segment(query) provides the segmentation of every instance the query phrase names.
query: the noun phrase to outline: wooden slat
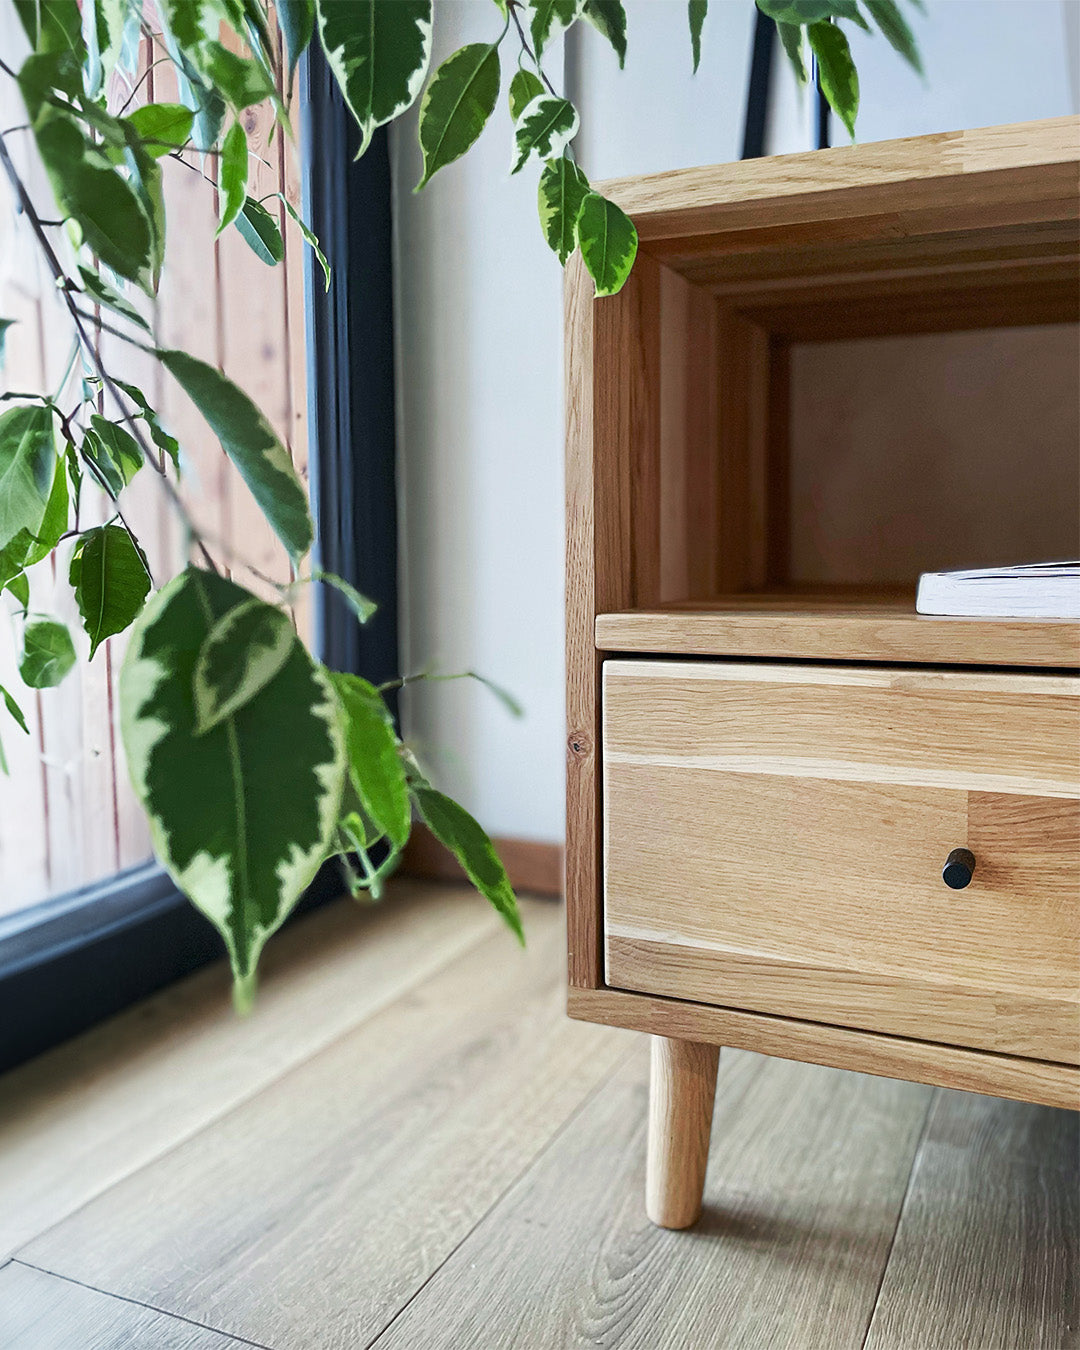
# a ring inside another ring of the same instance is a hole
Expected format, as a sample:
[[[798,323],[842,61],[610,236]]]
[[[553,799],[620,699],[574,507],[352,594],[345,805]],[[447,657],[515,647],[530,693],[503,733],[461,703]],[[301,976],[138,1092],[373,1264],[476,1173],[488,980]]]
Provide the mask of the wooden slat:
[[[368,910],[342,903],[301,921],[271,942],[263,958],[261,987],[254,1015],[240,1022],[232,1012],[226,970],[216,964],[81,1037],[0,1078],[0,1259],[131,1173],[173,1147],[420,982],[498,927],[499,921],[471,890],[396,882],[382,906]]]
[[[8,1350],[70,1350],[75,1345],[87,1350],[101,1350],[122,1346],[152,1346],[156,1350],[230,1350],[245,1343],[203,1327],[62,1279],[20,1263],[12,1263],[0,1270],[0,1343]]]
[[[960,1048],[665,998],[607,989],[569,991],[569,1016],[668,1037],[749,1049],[765,1054],[915,1081],[1076,1110],[1080,1105],[1080,1072],[1072,1066]]]
[[[1062,620],[978,619],[917,615],[909,603],[858,602],[843,604],[793,595],[721,596],[698,609],[632,610],[598,614],[595,623],[596,646],[602,650],[685,656],[752,657],[846,661],[888,661],[1068,668],[1080,665],[1080,623]]]
[[[530,947],[522,954],[502,930],[223,1119],[70,1217],[24,1250],[27,1261],[279,1349],[367,1345],[432,1274],[626,1052],[626,1039],[603,1029],[574,1026],[563,1014],[562,917],[554,907],[539,905],[525,918]]]
[[[639,1052],[594,1098],[377,1342],[377,1350],[444,1350],[467,1345],[513,1350],[519,1347],[617,1347],[622,1350],[780,1346],[859,1350],[875,1297],[929,1100],[925,1089],[722,1051],[703,1218],[691,1233],[679,1235],[650,1225],[642,1207],[645,1153],[645,1056]]]
[[[977,1346],[981,1350],[1077,1346],[1080,1321],[1080,1247],[1080,1187],[1077,1175],[1080,1140],[1076,1113],[943,1091],[936,1100],[915,1168],[866,1344],[866,1350],[908,1350],[915,1346],[952,1350]]]

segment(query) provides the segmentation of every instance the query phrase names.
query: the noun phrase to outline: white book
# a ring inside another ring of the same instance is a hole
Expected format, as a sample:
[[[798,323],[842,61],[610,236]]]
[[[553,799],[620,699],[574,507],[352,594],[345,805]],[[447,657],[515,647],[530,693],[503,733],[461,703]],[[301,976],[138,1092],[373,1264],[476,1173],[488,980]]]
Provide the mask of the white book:
[[[1080,562],[1056,562],[921,574],[915,607],[920,614],[955,616],[1080,619]]]

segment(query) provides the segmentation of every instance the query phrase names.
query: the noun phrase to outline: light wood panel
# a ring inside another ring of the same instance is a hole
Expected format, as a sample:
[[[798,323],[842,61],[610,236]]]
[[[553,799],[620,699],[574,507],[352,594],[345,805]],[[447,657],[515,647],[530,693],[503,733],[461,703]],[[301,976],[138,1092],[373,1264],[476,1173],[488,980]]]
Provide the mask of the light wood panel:
[[[929,1100],[925,1089],[727,1052],[722,1057],[704,1214],[693,1233],[675,1234],[650,1225],[643,1211],[646,1064],[643,1047],[590,1102],[376,1343],[378,1350],[445,1350],[468,1345],[503,1350],[525,1347],[728,1350],[778,1346],[858,1350],[870,1315]]]
[[[108,1350],[123,1346],[144,1346],[159,1350],[227,1350],[247,1344],[212,1330],[82,1286],[17,1262],[0,1269],[0,1343],[8,1350]]]
[[[683,1229],[695,1224],[700,1217],[717,1081],[719,1047],[657,1037],[651,1037],[648,1145],[645,1202],[650,1221],[664,1228]]]
[[[1080,1193],[1076,1173],[1080,1144],[1077,1114],[944,1091],[937,1096],[918,1156],[866,1344],[866,1350],[908,1350],[915,1346],[949,1350],[978,1346],[980,1350],[1015,1350],[1019,1347],[1073,1349],[1080,1344],[1080,1246]]]
[[[626,1052],[626,1040],[602,1028],[581,1028],[563,1016],[562,918],[555,907],[538,903],[525,915],[529,949],[522,953],[503,930],[484,940],[388,1008],[136,1176],[130,1177],[32,1243],[20,1255],[51,1270],[283,1350],[366,1346],[432,1274]]]
[[[760,1053],[863,1072],[1077,1110],[1080,1106],[1080,1074],[1074,1066],[997,1054],[761,1014],[604,988],[569,991],[567,1006],[569,1016],[662,1036],[754,1050]]]
[[[470,888],[424,886],[397,880],[381,907],[334,905],[301,920],[269,944],[262,963],[259,996],[252,1016],[239,1021],[231,1009],[228,972],[219,965],[203,970],[93,1030],[0,1078],[0,1259],[139,1168],[185,1140],[428,977],[447,962],[498,930],[499,921]]]
[[[605,921],[607,982],[612,986],[1064,1062],[1080,1060],[1080,680],[1073,677],[608,661],[604,681]],[[949,851],[970,845],[978,837],[974,880],[964,892],[950,891],[940,878]]]
[[[846,220],[874,215],[890,207],[899,217],[891,233],[898,233],[903,216],[931,206],[949,214],[951,229],[961,228],[968,214],[984,226],[989,212],[1012,205],[1024,220],[1055,219],[1063,203],[1076,202],[1076,165],[1080,154],[1080,118],[1065,117],[1043,121],[969,130],[674,171],[606,182],[602,190],[633,216],[643,241],[669,240],[755,226],[771,227],[818,219]]]
[[[792,594],[720,596],[695,608],[676,606],[660,610],[632,610],[598,614],[595,621],[595,645],[603,651],[687,656],[752,657],[786,660],[871,661],[1065,668],[1080,666],[1080,625],[1073,621],[951,618],[915,614],[913,601],[811,596]]]

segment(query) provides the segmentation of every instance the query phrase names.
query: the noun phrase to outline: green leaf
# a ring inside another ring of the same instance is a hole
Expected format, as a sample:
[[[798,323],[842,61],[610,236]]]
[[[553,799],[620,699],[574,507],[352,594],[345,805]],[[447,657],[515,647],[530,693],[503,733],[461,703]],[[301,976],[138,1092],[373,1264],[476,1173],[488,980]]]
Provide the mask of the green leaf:
[[[86,530],[80,537],[69,566],[69,579],[90,645],[90,660],[105,639],[128,628],[140,612],[151,588],[151,581],[145,559],[125,528],[116,523]]]
[[[617,56],[620,69],[624,68],[627,46],[626,34],[627,30],[627,19],[622,0],[585,0],[581,15],[600,33],[609,41]],[[691,0],[691,3],[705,3],[705,0]]]
[[[210,631],[226,614],[254,597],[224,577],[189,568],[149,601],[134,626],[119,682],[121,728],[132,782],[148,816],[157,855],[178,886],[211,921],[224,938],[235,978],[237,1004],[250,1006],[257,958],[267,938],[282,924],[329,851],[339,814],[345,765],[338,704],[325,674],[296,638],[281,669],[249,702],[205,735],[197,735],[193,680],[197,660]]]
[[[197,51],[198,64],[202,72],[232,108],[238,111],[276,98],[276,90],[272,79],[260,62],[236,54],[216,40],[199,43]]]
[[[137,282],[149,295],[154,293],[154,245],[152,227],[132,185],[113,167],[99,150],[88,144],[72,117],[48,108],[35,119],[35,136],[60,212],[78,222],[86,246],[116,274]]]
[[[840,118],[852,139],[855,135],[855,125],[859,103],[859,85],[857,72],[851,56],[846,36],[838,26],[827,21],[812,24],[808,30],[811,47],[817,59],[818,75],[822,91],[832,108]]]
[[[504,868],[487,834],[473,817],[449,797],[425,785],[415,788],[414,796],[421,815],[430,830],[456,858],[477,890],[489,900],[524,946],[524,934],[516,898]]]
[[[171,150],[183,147],[190,139],[194,121],[194,115],[191,109],[181,104],[173,103],[150,103],[135,109],[127,119],[134,131],[144,143],[144,148],[149,155],[156,158],[168,154]]]
[[[150,228],[150,285],[152,295],[157,293],[164,259],[166,236],[166,225],[163,180],[160,164],[139,143],[128,145],[125,154],[125,162],[134,188]]]
[[[328,584],[340,593],[346,601],[358,621],[362,625],[369,621],[377,611],[377,605],[348,582],[336,574],[321,570],[317,570],[312,573],[312,580]]]
[[[688,0],[688,18],[692,48],[693,72],[696,73],[699,67],[701,54],[701,40],[702,30],[707,11],[708,0]]]
[[[6,549],[25,531],[27,547],[39,532],[54,482],[57,458],[52,410],[41,403],[14,407],[0,416],[0,549]],[[13,570],[20,570],[22,558]]]
[[[290,87],[298,60],[310,44],[314,29],[315,17],[315,0],[277,0],[276,9],[279,25],[285,40],[288,63]]]
[[[637,249],[637,231],[633,224],[617,205],[597,193],[591,192],[585,196],[576,220],[576,237],[584,262],[595,283],[596,296],[613,295],[621,289],[632,268]]]
[[[511,81],[508,95],[511,118],[516,122],[527,105],[545,92],[545,87],[539,77],[533,71],[523,68],[517,71]]]
[[[29,608],[29,581],[25,571],[17,574],[6,582],[3,588],[7,590],[16,600],[24,612]]]
[[[571,26],[582,13],[584,0],[533,0],[530,30],[535,56],[539,61],[545,48],[558,34]]]
[[[69,512],[69,498],[64,461],[57,458],[53,482],[43,517],[25,557],[24,566],[31,567],[48,555],[56,546],[67,529]]]
[[[124,0],[83,0],[83,31],[86,47],[86,58],[84,64],[84,82],[87,94],[94,99],[99,98],[115,66],[122,46],[124,23]]]
[[[236,227],[257,257],[269,266],[273,266],[282,261],[284,254],[284,244],[277,221],[261,204],[251,197],[246,197],[242,210],[235,220]]]
[[[295,563],[309,551],[313,540],[313,529],[306,492],[286,451],[266,418],[247,395],[215,368],[178,350],[161,350],[158,357],[197,406],[238,469],[269,522]]]
[[[778,22],[807,25],[828,19],[833,13],[835,0],[756,0],[757,8]]]
[[[462,47],[440,65],[426,89],[420,108],[419,138],[423,154],[424,171],[416,190],[422,188],[438,170],[463,155],[480,135],[497,102],[500,80],[498,45],[477,43]]]
[[[250,702],[277,674],[290,656],[296,635],[287,613],[263,601],[253,598],[228,611],[211,629],[201,647],[193,674],[193,691],[196,719],[196,734],[203,735]]]
[[[889,43],[921,76],[924,72],[914,35],[907,22],[894,0],[865,0],[868,11]]]
[[[549,161],[541,174],[538,191],[538,203],[541,226],[545,239],[564,266],[576,246],[576,222],[583,202],[590,189],[588,179],[570,158],[564,156]]]
[[[219,203],[220,215],[217,230],[218,235],[238,217],[246,202],[246,188],[248,172],[248,147],[246,134],[240,122],[236,120],[227,132],[222,145],[219,163]]]
[[[22,709],[6,688],[0,685],[0,695],[9,714],[25,734],[29,735],[29,729]]]
[[[18,321],[14,320],[0,318],[0,370],[2,370],[4,365],[5,357],[6,337],[8,329]]]
[[[809,76],[804,54],[803,27],[799,25],[777,22],[776,27],[781,43],[794,71],[798,83],[804,87],[808,82]]]
[[[77,54],[80,64],[83,58],[82,21],[77,0],[13,0],[14,7],[33,50],[39,53],[70,51]]]
[[[346,5],[337,0],[317,0],[316,5],[320,35],[328,63],[361,130],[361,155],[366,149],[376,128],[391,121],[411,106],[421,90],[430,60],[432,33],[432,0],[354,0]]]
[[[94,301],[136,324],[147,332],[151,331],[150,326],[131,302],[90,267],[79,263],[78,270],[83,288]]]
[[[83,459],[97,471],[96,475],[114,498],[129,484],[143,465],[143,457],[138,443],[126,428],[95,413],[91,418],[91,426],[84,434],[81,450]]]
[[[325,288],[328,292],[331,281],[331,271],[330,266],[322,250],[318,239],[285,195],[279,192],[277,195],[284,205],[287,212],[299,229],[304,239],[311,249],[324,274]]]
[[[366,813],[378,828],[399,849],[408,839],[411,827],[411,813],[408,786],[393,721],[380,694],[371,684],[355,675],[331,672],[330,677],[342,709],[350,778]]]
[[[831,0],[832,17],[849,20],[868,33],[872,30],[859,9],[858,0]]]
[[[569,101],[543,94],[532,101],[523,111],[518,122],[515,135],[515,155],[511,173],[517,173],[532,158],[547,159],[559,156],[576,134],[579,126],[578,114]]]
[[[58,621],[50,619],[40,619],[27,623],[24,632],[22,654],[19,663],[19,671],[24,683],[29,687],[37,689],[53,687],[59,684],[72,669],[76,656],[70,635],[66,627]]]
[[[136,415],[144,422],[153,442],[171,461],[176,469],[180,467],[180,448],[176,439],[164,429],[157,414],[139,388],[114,376],[113,381],[135,404],[138,410]]]

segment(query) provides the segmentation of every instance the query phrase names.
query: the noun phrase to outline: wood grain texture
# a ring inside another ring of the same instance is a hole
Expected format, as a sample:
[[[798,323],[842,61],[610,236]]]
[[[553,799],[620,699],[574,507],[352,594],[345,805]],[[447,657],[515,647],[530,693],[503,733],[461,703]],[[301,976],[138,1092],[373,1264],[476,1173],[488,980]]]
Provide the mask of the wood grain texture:
[[[596,647],[607,652],[793,660],[892,661],[1031,667],[1074,668],[1080,664],[1080,625],[1072,621],[956,618],[916,615],[913,600],[842,599],[788,594],[752,596],[720,596],[699,607],[598,613],[595,623]]]
[[[692,1233],[671,1233],[650,1224],[643,1211],[646,1103],[644,1055],[638,1050],[613,1081],[607,1082],[379,1340],[377,1350],[451,1350],[456,1347],[650,1350],[681,1346],[704,1350],[808,1349],[857,1350],[869,1318],[928,1102],[926,1089],[725,1052],[722,1058],[704,1215]]]
[[[989,201],[1019,207],[1025,219],[1038,220],[1040,207],[1055,210],[1076,196],[1076,169],[1080,151],[1080,118],[1065,117],[1043,121],[969,130],[681,170],[606,182],[601,189],[633,217],[643,241],[707,234],[737,227],[785,225],[824,217],[841,219],[876,214],[889,207],[911,213],[930,205],[960,218],[969,207],[986,208]]]
[[[1080,1343],[1080,1187],[1076,1182],[1080,1140],[1076,1113],[943,1091],[936,1099],[918,1156],[866,1345],[866,1350],[907,1350],[914,1346],[951,1350],[977,1346],[982,1350],[1074,1350]]]
[[[717,1081],[719,1046],[651,1037],[648,1144],[645,1201],[648,1218],[665,1229],[684,1229],[694,1224],[700,1217]]]
[[[611,989],[571,990],[566,1005],[569,1016],[662,1036],[753,1050],[763,1054],[852,1070],[1075,1110],[1080,1109],[1080,1073],[1074,1066],[991,1053],[714,1006]]]
[[[1072,677],[844,668],[608,661],[604,669],[605,928],[607,983],[622,988],[1061,1062],[1080,1061],[1080,680]],[[953,847],[973,847],[978,840],[974,880],[961,894],[943,885],[940,868]]]
[[[6,1350],[114,1350],[120,1347],[151,1347],[155,1350],[227,1350],[247,1344],[205,1327],[75,1284],[15,1261],[0,1269],[0,1342]]]
[[[329,1350],[368,1344],[439,1266],[625,1053],[627,1041],[605,1029],[577,1027],[563,1016],[562,919],[555,907],[537,902],[524,916],[530,947],[522,953],[502,931],[481,942],[388,1008],[139,1173],[119,1184],[31,1244],[22,1255],[34,1264],[274,1347]]]
[[[637,602],[643,594],[658,598],[661,574],[659,557],[660,487],[657,461],[661,430],[658,394],[660,270],[644,258],[618,296],[596,302],[592,282],[578,256],[567,268],[565,289],[567,572],[567,814],[569,822],[566,861],[569,978],[572,986],[595,987],[600,980],[598,819],[599,661],[591,637],[595,613]]]
[[[171,1149],[431,975],[438,968],[498,929],[498,920],[469,888],[436,887],[395,881],[382,907],[363,910],[342,902],[303,919],[271,942],[265,953],[258,1000],[252,1017],[238,1021],[231,1008],[228,971],[218,965],[201,971],[95,1029],[0,1078],[0,1259],[130,1174]]]
[[[564,852],[562,845],[552,842],[493,836],[492,841],[514,889],[526,894],[559,897],[563,894]],[[400,875],[448,881],[465,881],[465,874],[459,863],[425,826],[416,823],[402,857]]]

